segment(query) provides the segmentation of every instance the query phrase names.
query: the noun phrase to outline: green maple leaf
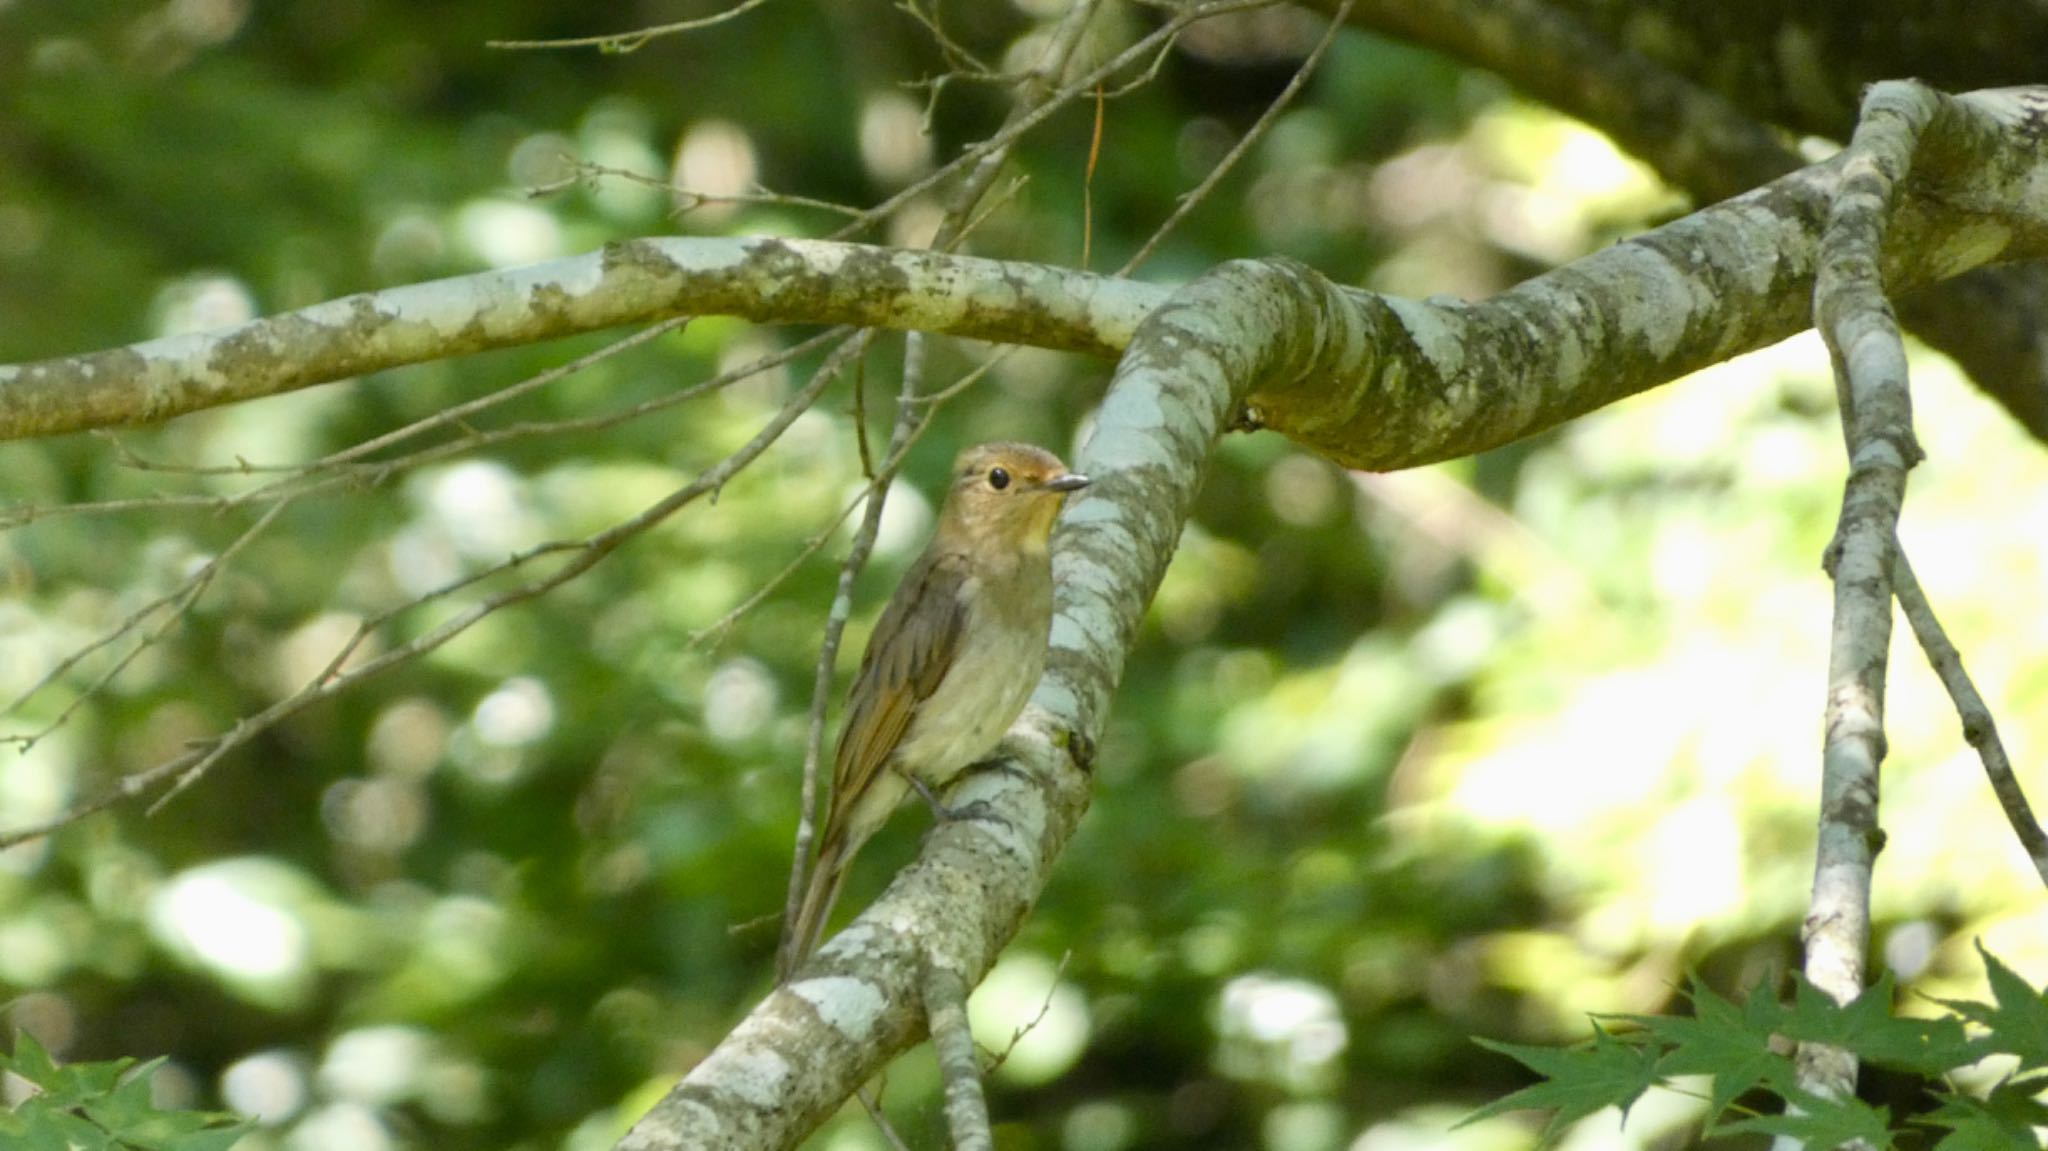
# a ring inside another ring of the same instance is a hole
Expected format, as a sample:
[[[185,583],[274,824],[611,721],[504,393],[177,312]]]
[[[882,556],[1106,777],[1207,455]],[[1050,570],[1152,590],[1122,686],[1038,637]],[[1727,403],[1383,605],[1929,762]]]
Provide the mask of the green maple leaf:
[[[1622,1016],[1643,1028],[1667,1049],[1655,1066],[1660,1078],[1702,1073],[1713,1076],[1708,1116],[1717,1118],[1744,1092],[1759,1084],[1775,1089],[1796,1081],[1792,1060],[1771,1050],[1770,1041],[1785,1013],[1762,986],[1753,989],[1741,1009],[1695,978],[1688,995],[1694,1007],[1692,1016]]]
[[[1619,1107],[1624,1115],[1639,1097],[1658,1081],[1655,1064],[1660,1050],[1648,1044],[1623,1040],[1596,1026],[1590,1043],[1567,1048],[1529,1046],[1474,1039],[1483,1047],[1512,1057],[1545,1079],[1485,1105],[1459,1122],[1460,1126],[1516,1109],[1555,1109],[1542,1134],[1546,1142],[1575,1121],[1613,1105]]]
[[[1996,1006],[1967,1001],[1939,1001],[1965,1018],[1988,1029],[1989,1034],[1976,1041],[1977,1055],[1994,1052],[2015,1055],[2020,1059],[2020,1071],[2025,1072],[2048,1068],[2048,1000],[1983,947],[1980,940],[1975,946],[1984,961]]]
[[[1797,980],[1793,1007],[1779,1022],[1778,1031],[1787,1038],[1837,1047],[1854,1053],[1863,1061],[1927,1075],[1939,1075],[1982,1058],[1982,1049],[1968,1038],[1960,1021],[1952,1017],[1933,1019],[1897,1018],[1891,1013],[1895,986],[1888,972],[1847,1005],[1840,1005],[1803,979]]]
[[[2048,1109],[2036,1097],[2045,1084],[2041,1077],[2007,1081],[1995,1088],[1987,1099],[1980,1100],[1961,1095],[1946,1094],[1937,1109],[1916,1121],[1949,1130],[1935,1145],[1935,1151],[2007,1151],[2012,1148],[2038,1148],[2034,1128],[2048,1123]]]
[[[1827,1099],[1792,1087],[1785,1092],[1790,1107],[1782,1114],[1753,1116],[1717,1126],[1707,1133],[1711,1136],[1749,1132],[1788,1136],[1800,1140],[1806,1147],[1825,1148],[1841,1147],[1859,1141],[1878,1151],[1886,1151],[1895,1142],[1887,1111],[1853,1099]]]
[[[248,1123],[226,1115],[202,1111],[158,1110],[152,1099],[151,1078],[165,1060],[160,1058],[137,1067],[132,1059],[58,1065],[38,1042],[25,1033],[18,1036],[12,1056],[0,1056],[0,1067],[33,1082],[39,1090],[10,1112],[0,1113],[0,1148],[23,1151],[225,1151],[248,1130]]]
[[[118,1135],[143,1124],[157,1113],[152,1100],[151,1075],[166,1061],[160,1058],[152,1061],[124,1080],[81,1102],[82,1109],[90,1119]]]
[[[248,1132],[253,1125],[251,1121],[243,1120],[224,1127],[217,1127],[185,1134],[166,1141],[163,1146],[163,1151],[227,1151]]]
[[[56,1071],[55,1063],[34,1036],[24,1031],[17,1031],[13,1054],[0,1056],[0,1070],[11,1072],[39,1087],[45,1087]]]
[[[32,1035],[18,1031],[12,1056],[0,1056],[0,1070],[10,1071],[36,1086],[43,1106],[57,1110],[68,1110],[114,1090],[122,1075],[134,1065],[133,1060],[123,1059],[94,1063],[58,1064]]]
[[[24,1102],[21,1109],[26,1120],[21,1144],[9,1144],[10,1148],[19,1146],[28,1151],[122,1151],[109,1134],[86,1120],[65,1111],[35,1106],[41,1097]]]

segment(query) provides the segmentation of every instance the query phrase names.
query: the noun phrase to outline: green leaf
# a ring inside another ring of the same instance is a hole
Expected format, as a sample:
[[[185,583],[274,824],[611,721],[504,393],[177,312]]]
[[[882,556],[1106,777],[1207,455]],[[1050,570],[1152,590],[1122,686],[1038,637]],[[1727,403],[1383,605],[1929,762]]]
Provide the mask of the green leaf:
[[[1894,983],[1888,972],[1846,1005],[1841,1005],[1803,979],[1797,980],[1793,1008],[1781,1020],[1777,1030],[1789,1039],[1838,1047],[1856,1054],[1861,1060],[1896,1069],[1936,1076],[1976,1061],[1984,1053],[1980,1045],[1972,1042],[1956,1018],[1922,1019],[1898,1018],[1893,1015]]]
[[[1590,1044],[1566,1048],[1529,1046],[1474,1039],[1483,1047],[1512,1057],[1546,1079],[1485,1105],[1459,1122],[1459,1126],[1517,1109],[1556,1109],[1542,1135],[1547,1141],[1571,1123],[1611,1105],[1619,1107],[1624,1115],[1637,1099],[1658,1080],[1655,1065],[1660,1051],[1652,1045],[1621,1040],[1597,1026]]]
[[[1807,1147],[1837,1147],[1860,1141],[1879,1151],[1890,1148],[1894,1141],[1887,1111],[1853,1099],[1827,1099],[1793,1088],[1788,1092],[1789,1102],[1795,1105],[1782,1114],[1753,1116],[1717,1126],[1708,1132],[1709,1137],[1749,1132],[1788,1136],[1801,1140]]]
[[[167,1061],[161,1057],[137,1067],[132,1059],[58,1065],[33,1038],[23,1035],[7,1067],[19,1073],[23,1067],[35,1074],[39,1090],[11,1112],[0,1113],[0,1149],[27,1151],[226,1151],[244,1132],[248,1124],[231,1116],[213,1112],[157,1109],[152,1098],[152,1076]]]
[[[45,1106],[36,1108],[29,1118],[26,1145],[32,1151],[120,1151],[112,1137],[98,1126],[66,1111]]]
[[[0,1070],[10,1071],[38,1087],[46,1088],[55,1073],[56,1067],[48,1053],[32,1035],[25,1031],[17,1031],[14,1051],[11,1057],[0,1057]]]
[[[165,1142],[162,1151],[227,1151],[253,1127],[253,1121],[241,1120],[228,1125],[192,1132]]]
[[[160,1110],[154,1105],[151,1075],[165,1060],[156,1059],[138,1069],[107,1094],[84,1105],[85,1114],[113,1134],[123,1146],[140,1151],[180,1151],[189,1146],[211,1146],[224,1123],[234,1122],[234,1117],[219,1113],[195,1110]]]
[[[1763,986],[1752,990],[1742,1010],[1695,978],[1689,994],[1695,1012],[1689,1017],[1657,1016],[1623,1016],[1641,1027],[1667,1048],[1655,1067],[1660,1078],[1692,1074],[1712,1075],[1709,1118],[1720,1117],[1739,1095],[1759,1084],[1775,1088],[1795,1082],[1795,1072],[1790,1058],[1770,1050],[1770,1040],[1783,1013]]]
[[[2022,1072],[2048,1068],[2048,1000],[1987,950],[1979,940],[1976,947],[1985,964],[1996,1007],[1971,1001],[1939,1001],[1963,1017],[1986,1028],[1990,1033],[1978,1041],[1978,1055],[1993,1052],[2015,1055],[2019,1058]]]
[[[129,1138],[128,1132],[141,1126],[157,1114],[152,1098],[150,1079],[145,1075],[135,1075],[124,1080],[98,1096],[83,1101],[82,1106],[88,1116],[121,1138]]]
[[[2036,1076],[2022,1079],[2009,1079],[1996,1086],[1987,1098],[1981,1100],[1958,1094],[1943,1093],[1940,1107],[1916,1120],[1922,1124],[1950,1129],[1936,1145],[1937,1151],[2000,1151],[2013,1147],[2038,1147],[2033,1128],[2048,1124],[2048,1108],[2037,1097],[2048,1081]]]
[[[18,1038],[15,1056],[6,1067],[37,1086],[46,1106],[56,1110],[72,1109],[110,1092],[134,1061],[126,1058],[92,1063],[57,1064],[32,1036],[22,1032]]]
[[[1949,1129],[1934,1146],[1936,1151],[2007,1151],[2011,1148],[2037,1146],[2029,1129],[2005,1124],[1978,1106],[1976,1101],[1958,1097],[1945,1103],[1942,1111],[1925,1117],[1926,1122]]]

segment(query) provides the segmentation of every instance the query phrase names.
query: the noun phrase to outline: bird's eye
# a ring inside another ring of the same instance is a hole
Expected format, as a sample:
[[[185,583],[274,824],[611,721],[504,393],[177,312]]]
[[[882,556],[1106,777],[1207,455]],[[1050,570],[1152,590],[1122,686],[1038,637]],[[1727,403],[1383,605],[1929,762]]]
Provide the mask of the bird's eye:
[[[999,491],[1008,487],[1012,478],[1007,470],[1001,467],[994,467],[988,474],[988,480],[991,488]]]

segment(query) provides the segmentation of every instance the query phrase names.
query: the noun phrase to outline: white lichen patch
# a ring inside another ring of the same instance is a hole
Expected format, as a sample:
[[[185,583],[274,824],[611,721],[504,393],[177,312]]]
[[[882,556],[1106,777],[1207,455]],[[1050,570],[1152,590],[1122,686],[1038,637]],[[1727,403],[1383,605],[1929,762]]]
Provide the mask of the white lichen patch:
[[[1398,297],[1383,297],[1385,303],[1406,329],[1420,354],[1429,362],[1442,379],[1457,379],[1464,371],[1467,330],[1462,318],[1439,306]]]
[[[1713,235],[1719,238],[1722,248],[1713,262],[1726,274],[1736,276],[1748,294],[1766,296],[1778,276],[1783,255],[1780,245],[1784,230],[1784,220],[1764,202],[1739,201],[1727,206],[1734,218],[1733,226],[1716,229]],[[1704,263],[1708,257],[1703,254],[1695,258]]]
[[[789,992],[809,1004],[821,1020],[852,1042],[864,1042],[876,1026],[886,1005],[882,996],[870,981],[844,976],[824,976],[798,981],[790,985]]]
[[[702,1077],[693,1076],[699,1084],[711,1090],[740,1100],[750,1106],[765,1109],[781,1105],[788,1091],[793,1070],[780,1054],[772,1050],[754,1048],[733,1053],[729,1058],[710,1061],[700,1067]]]
[[[1607,252],[1600,268],[1608,288],[1619,296],[1624,329],[1638,334],[1652,354],[1660,359],[1671,356],[1680,344],[1696,312],[1712,306],[1704,286],[1660,252],[1644,244],[1626,244]]]

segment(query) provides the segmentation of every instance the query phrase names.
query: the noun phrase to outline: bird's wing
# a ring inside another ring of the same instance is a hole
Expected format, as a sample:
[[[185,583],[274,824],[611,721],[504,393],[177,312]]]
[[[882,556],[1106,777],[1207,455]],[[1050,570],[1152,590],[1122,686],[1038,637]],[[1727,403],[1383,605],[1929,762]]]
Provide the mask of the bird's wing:
[[[921,704],[934,693],[955,660],[967,613],[962,595],[967,565],[958,554],[926,554],[906,576],[870,638],[851,696],[850,708],[837,749],[833,792],[826,826],[828,831],[845,819],[847,807],[864,792],[900,742]]]

